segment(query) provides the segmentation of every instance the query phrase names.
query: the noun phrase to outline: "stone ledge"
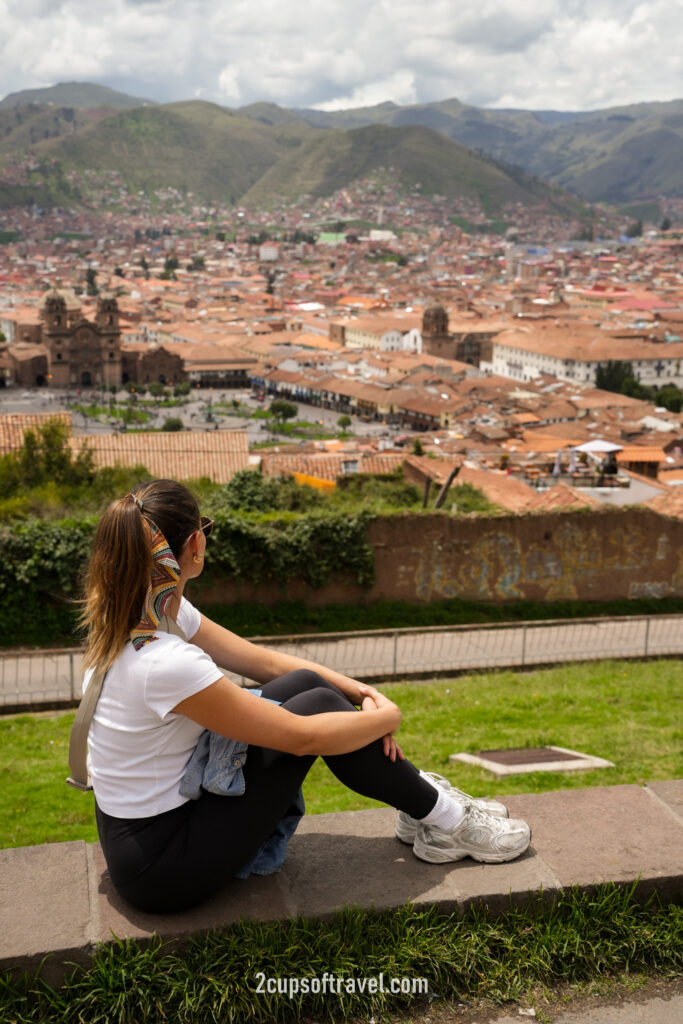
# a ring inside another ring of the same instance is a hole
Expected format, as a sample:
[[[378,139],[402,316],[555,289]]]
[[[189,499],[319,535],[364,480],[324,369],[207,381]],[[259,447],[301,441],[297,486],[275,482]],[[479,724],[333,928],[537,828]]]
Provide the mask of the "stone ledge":
[[[481,865],[468,858],[451,865],[431,865],[414,858],[411,849],[394,838],[395,811],[388,809],[305,816],[291,844],[285,865],[279,875],[230,882],[220,894],[194,910],[172,915],[145,914],[128,907],[113,890],[99,845],[73,842],[0,851],[0,968],[34,969],[50,953],[44,975],[48,981],[59,982],[69,962],[86,962],[97,943],[132,937],[143,941],[156,934],[166,941],[182,941],[192,934],[227,925],[238,920],[275,920],[304,915],[326,919],[346,904],[382,910],[407,904],[434,905],[445,911],[462,912],[471,902],[485,904],[491,913],[503,912],[511,903],[520,905],[541,892],[547,899],[570,885],[590,889],[604,881],[636,885],[642,896],[655,890],[666,900],[683,898],[683,781],[654,783],[649,787],[625,785],[506,797],[511,815],[525,817],[532,826],[532,844],[524,856],[508,864]]]

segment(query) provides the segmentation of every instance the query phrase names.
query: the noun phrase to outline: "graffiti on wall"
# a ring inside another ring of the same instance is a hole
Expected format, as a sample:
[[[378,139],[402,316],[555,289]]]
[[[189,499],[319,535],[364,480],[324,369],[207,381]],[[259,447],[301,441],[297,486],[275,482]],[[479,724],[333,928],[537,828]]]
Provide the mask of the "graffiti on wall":
[[[672,566],[672,543],[665,530],[653,536],[647,521],[631,521],[624,518],[614,522],[576,515],[556,521],[538,518],[538,531],[533,530],[534,522],[526,519],[524,532],[507,523],[492,525],[490,519],[481,535],[458,536],[455,530],[427,538],[421,547],[411,547],[403,577],[420,600],[460,597],[477,600],[511,600],[526,598],[554,601],[622,594],[629,597],[661,597],[673,593],[683,593],[683,550]],[[669,565],[676,571],[664,579]]]

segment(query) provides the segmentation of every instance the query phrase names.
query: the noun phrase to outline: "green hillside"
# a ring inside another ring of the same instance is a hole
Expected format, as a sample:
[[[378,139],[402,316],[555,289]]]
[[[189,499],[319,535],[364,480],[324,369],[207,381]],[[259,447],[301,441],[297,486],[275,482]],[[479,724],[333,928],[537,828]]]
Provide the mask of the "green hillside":
[[[239,116],[224,108],[198,100],[185,103],[141,107],[113,114],[95,122],[81,123],[78,130],[36,143],[30,149],[44,161],[54,161],[63,171],[116,170],[130,189],[149,191],[162,187],[172,187],[211,199],[234,202],[286,151],[314,131],[308,125],[273,128]]]
[[[18,161],[30,165],[29,184],[0,190],[0,203],[37,202],[42,205],[78,201],[78,186],[66,181],[68,171],[117,171],[129,189],[150,192],[166,186],[220,202],[266,201],[275,196],[325,196],[383,167],[395,173],[406,189],[418,185],[424,194],[471,197],[480,201],[485,210],[497,211],[508,201],[543,205],[567,216],[582,216],[579,202],[525,174],[474,153],[433,130],[419,126],[394,127],[372,126],[346,131],[322,130],[267,104],[251,108],[251,118],[202,100],[113,111],[83,111],[34,105],[0,111],[0,160],[5,165]]]
[[[153,101],[130,96],[107,87],[91,83],[71,82],[44,88],[29,89],[9,94],[0,101],[0,109],[20,107],[35,103],[64,107],[73,107],[82,109],[102,107],[125,108],[149,104]]]
[[[646,103],[585,113],[541,112],[514,110],[487,110],[465,105],[455,99],[436,103],[399,107],[393,104],[335,112],[303,110],[297,112],[317,127],[332,129],[377,124],[397,126],[412,125],[426,126],[473,149],[482,150],[500,160],[523,167],[528,172],[566,188],[592,201],[625,202],[660,194],[683,196],[683,163],[680,158],[683,141],[683,100],[666,103]]]
[[[402,107],[390,102],[364,108],[337,111],[289,110],[271,103],[254,103],[235,111],[198,101],[160,106],[92,83],[63,83],[52,87],[12,93],[0,102],[0,164],[14,154],[53,158],[76,170],[87,167],[119,170],[133,187],[146,189],[166,184],[233,200],[254,188],[253,198],[281,190],[293,195],[297,180],[309,183],[314,194],[327,194],[335,180],[350,181],[344,168],[334,171],[332,154],[344,154],[345,166],[354,169],[373,166],[374,154],[393,149],[386,136],[359,136],[347,145],[337,134],[366,128],[425,129],[493,158],[524,192],[532,185],[520,181],[514,166],[590,200],[626,204],[663,195],[683,197],[683,100],[660,103],[645,103],[591,112],[494,110],[471,107],[455,99]],[[429,168],[412,153],[412,145],[404,136],[398,168],[407,184],[419,179],[426,189],[452,195],[450,166]],[[306,166],[296,168],[291,158],[276,169],[273,165],[307,139],[316,146],[324,167],[317,168],[307,149],[300,154]],[[470,172],[463,161],[428,143],[436,158],[452,162],[466,190]]]
[[[480,200],[485,210],[499,210],[508,200],[526,205],[542,203],[567,216],[581,216],[582,205],[564,193],[511,168],[504,168],[427,128],[415,126],[400,128],[369,126],[345,131],[327,131],[316,134],[296,150],[280,158],[246,194],[245,201],[261,201],[275,195],[294,197],[303,194],[324,197],[353,182],[381,169],[394,171],[407,188],[419,185],[423,194],[469,197]]]
[[[103,117],[103,111],[82,110],[72,107],[61,108],[35,104],[23,106],[0,108],[0,158],[23,152],[46,140],[66,137],[87,129]]]

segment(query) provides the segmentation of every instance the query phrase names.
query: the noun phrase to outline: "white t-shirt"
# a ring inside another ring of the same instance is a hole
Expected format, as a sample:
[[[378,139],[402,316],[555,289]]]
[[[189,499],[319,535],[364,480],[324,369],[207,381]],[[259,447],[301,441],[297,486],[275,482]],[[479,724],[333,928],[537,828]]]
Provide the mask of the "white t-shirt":
[[[216,682],[223,674],[210,657],[198,647],[166,632],[157,632],[155,640],[145,644],[138,652],[129,642],[107,673],[89,731],[89,763],[94,793],[99,806],[106,814],[121,818],[140,818],[162,813],[187,802],[178,792],[180,781],[204,727],[170,710],[183,700]],[[200,613],[183,597],[177,620],[189,640],[196,634],[201,622]],[[93,674],[91,669],[85,675],[84,688]]]

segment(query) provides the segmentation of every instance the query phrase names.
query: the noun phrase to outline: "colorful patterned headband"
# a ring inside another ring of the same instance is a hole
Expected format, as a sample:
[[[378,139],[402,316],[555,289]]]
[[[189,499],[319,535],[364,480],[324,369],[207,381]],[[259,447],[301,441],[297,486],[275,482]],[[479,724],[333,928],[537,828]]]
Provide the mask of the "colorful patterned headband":
[[[161,530],[143,514],[143,518],[149,529],[151,538],[152,568],[151,579],[141,619],[138,624],[130,633],[130,639],[136,650],[140,650],[144,645],[156,639],[155,633],[173,595],[180,576],[180,568]],[[142,510],[142,502],[138,505]]]

